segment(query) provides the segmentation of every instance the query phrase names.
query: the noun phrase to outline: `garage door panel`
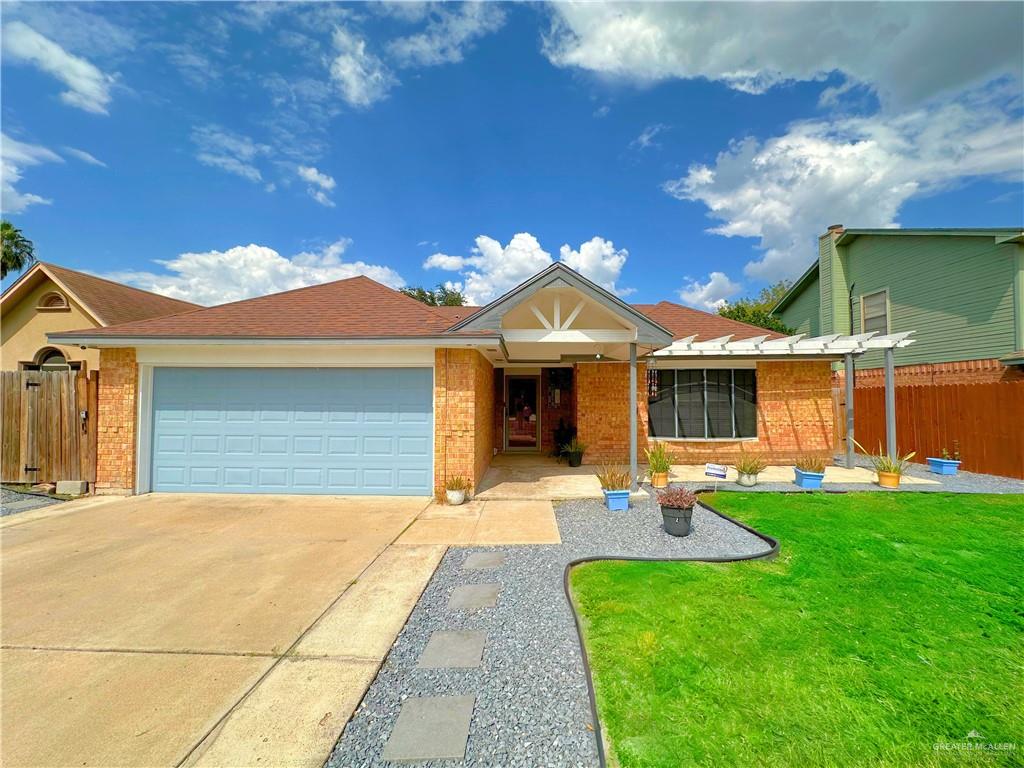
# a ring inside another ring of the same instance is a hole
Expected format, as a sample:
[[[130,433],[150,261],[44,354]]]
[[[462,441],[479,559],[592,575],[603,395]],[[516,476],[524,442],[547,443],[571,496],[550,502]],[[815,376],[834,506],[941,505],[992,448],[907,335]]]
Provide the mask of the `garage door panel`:
[[[428,369],[267,369],[159,368],[154,371],[153,454],[153,490],[356,494],[373,493],[429,495],[432,490],[432,372]]]

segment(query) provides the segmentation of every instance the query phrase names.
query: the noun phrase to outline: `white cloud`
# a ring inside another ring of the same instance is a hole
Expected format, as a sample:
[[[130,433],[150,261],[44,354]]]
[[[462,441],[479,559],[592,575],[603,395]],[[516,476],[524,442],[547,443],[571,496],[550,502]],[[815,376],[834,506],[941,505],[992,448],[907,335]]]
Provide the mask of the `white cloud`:
[[[397,272],[386,266],[367,264],[361,261],[346,262],[341,258],[351,244],[351,240],[343,238],[321,249],[300,253],[288,259],[272,248],[254,244],[233,247],[225,251],[212,250],[200,253],[184,253],[171,260],[157,260],[170,274],[160,274],[144,271],[127,271],[108,274],[104,277],[168,296],[206,305],[214,305],[362,275],[394,288],[402,287],[406,283]]]
[[[63,159],[53,151],[40,145],[24,143],[11,138],[4,134],[0,134],[0,168],[2,179],[0,183],[0,208],[5,213],[20,213],[30,206],[37,204],[51,204],[52,200],[33,193],[21,192],[14,186],[23,178],[23,169],[48,162],[63,163]]]
[[[593,116],[597,118],[604,118],[610,113],[611,109],[609,105],[606,104],[599,107],[593,112]]]
[[[355,107],[366,107],[385,98],[390,90],[398,81],[383,62],[376,56],[367,50],[367,44],[365,40],[342,26],[337,26],[334,31],[333,38],[334,46],[337,52],[330,66],[330,74],[345,101]]]
[[[68,88],[59,96],[66,104],[96,114],[108,114],[107,107],[112,98],[110,90],[115,78],[104,73],[88,60],[72,54],[53,41],[21,21],[10,21],[4,25],[3,34],[4,52],[8,60],[29,63],[60,81]]]
[[[262,180],[262,173],[255,164],[257,160],[270,154],[272,150],[269,146],[255,142],[251,138],[228,131],[216,125],[206,125],[193,128],[191,138],[197,149],[196,159],[202,164],[220,169],[255,183]]]
[[[506,246],[483,234],[477,238],[469,256],[434,253],[423,264],[424,269],[440,269],[460,272],[462,289],[471,304],[487,304],[552,264],[551,256],[531,233],[517,233]],[[561,261],[608,290],[624,295],[631,291],[616,288],[616,282],[628,256],[628,250],[615,248],[613,243],[595,236],[575,250],[567,244],[560,248]]]
[[[317,202],[327,207],[335,207],[334,203],[327,193],[333,190],[336,185],[334,178],[321,172],[313,166],[305,166],[299,165],[297,174],[308,184],[307,193]]]
[[[769,281],[798,275],[814,257],[816,236],[834,222],[856,227],[896,227],[898,214],[905,201],[978,177],[1019,181],[1024,167],[1024,120],[1003,110],[988,93],[891,116],[880,115],[793,123],[784,134],[762,142],[750,137],[733,143],[709,165],[692,165],[685,176],[665,183],[664,190],[678,199],[706,204],[709,216],[723,222],[709,231],[722,236],[759,237],[764,256],[745,265],[748,276]]]
[[[560,247],[560,260],[568,266],[607,290],[620,296],[632,293],[632,289],[618,289],[616,283],[628,257],[628,251],[624,249],[616,249],[612,241],[596,236],[590,240],[581,244],[578,250],[574,250],[567,244]]]
[[[463,50],[475,40],[500,28],[505,20],[504,11],[496,4],[488,2],[467,2],[459,4],[446,5],[435,12],[422,32],[393,40],[388,45],[388,51],[396,60],[399,66],[433,66],[462,61]]]
[[[66,146],[62,148],[64,152],[69,155],[88,164],[100,167],[107,167],[106,163],[100,160],[91,154],[83,150]]]
[[[653,146],[656,147],[661,145],[654,140],[660,133],[669,130],[669,126],[659,123],[647,126],[630,144],[630,147],[641,151]]]
[[[729,279],[727,275],[719,271],[713,271],[708,276],[708,280],[705,284],[687,277],[688,283],[677,293],[684,304],[707,311],[714,311],[726,304],[727,300],[739,292],[741,286]]]
[[[1006,75],[1022,79],[1024,8],[1020,3],[961,3],[625,3],[560,3],[552,6],[552,27],[544,42],[544,51],[553,64],[641,82],[654,82],[669,78],[706,78],[754,95],[786,82],[822,80],[837,70],[848,80],[874,88],[884,103],[897,106],[916,103],[950,90],[957,90]]]

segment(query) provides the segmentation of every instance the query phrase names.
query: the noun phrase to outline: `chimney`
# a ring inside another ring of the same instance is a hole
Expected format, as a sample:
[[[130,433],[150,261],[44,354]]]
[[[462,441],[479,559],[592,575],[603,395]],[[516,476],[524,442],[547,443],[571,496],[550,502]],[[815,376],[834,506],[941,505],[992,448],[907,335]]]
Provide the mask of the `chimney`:
[[[838,236],[844,232],[844,226],[841,224],[835,224],[828,226],[827,232]]]

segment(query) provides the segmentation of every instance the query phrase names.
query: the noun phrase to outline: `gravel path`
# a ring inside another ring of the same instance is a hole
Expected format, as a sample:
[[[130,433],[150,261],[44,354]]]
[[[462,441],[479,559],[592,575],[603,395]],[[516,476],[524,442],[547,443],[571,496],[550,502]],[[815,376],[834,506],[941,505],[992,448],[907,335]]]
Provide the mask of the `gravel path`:
[[[328,768],[351,768],[386,765],[379,757],[394,725],[403,700],[412,696],[476,695],[464,766],[594,766],[599,764],[589,699],[576,630],[562,587],[563,570],[571,560],[601,555],[676,558],[739,556],[766,553],[770,548],[762,539],[704,509],[695,509],[692,534],[680,540],[663,533],[659,509],[651,498],[637,502],[629,512],[608,512],[600,501],[585,500],[565,502],[555,510],[563,543],[559,545],[484,548],[451,548],[442,561],[364,699],[328,761]],[[432,633],[438,630],[483,630],[488,636],[480,668],[423,670],[415,666]],[[453,589],[462,584],[497,582],[501,585],[496,607],[470,612],[448,610],[447,604]],[[505,552],[505,562],[496,569],[469,571],[461,569],[469,553],[488,551]],[[420,764],[424,765],[454,765],[451,761]]]
[[[4,488],[0,488],[0,516],[4,516],[61,503],[64,500],[40,495],[22,493]]]

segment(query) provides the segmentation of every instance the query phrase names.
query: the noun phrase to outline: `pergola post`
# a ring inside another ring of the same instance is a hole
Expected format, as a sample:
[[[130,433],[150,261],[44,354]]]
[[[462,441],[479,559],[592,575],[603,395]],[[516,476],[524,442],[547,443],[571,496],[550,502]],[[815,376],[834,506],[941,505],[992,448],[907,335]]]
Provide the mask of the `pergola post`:
[[[896,458],[897,447],[896,430],[895,395],[894,352],[893,347],[886,347],[884,351],[885,368],[885,407],[886,429],[886,448],[888,456],[892,459]]]
[[[845,358],[845,387],[846,409],[846,467],[851,468],[855,467],[854,460],[855,447],[854,440],[854,359],[852,353],[846,353]]]
[[[637,478],[638,474],[637,437],[637,344],[635,342],[629,344],[629,400],[630,458],[631,490],[635,492],[638,488]]]

